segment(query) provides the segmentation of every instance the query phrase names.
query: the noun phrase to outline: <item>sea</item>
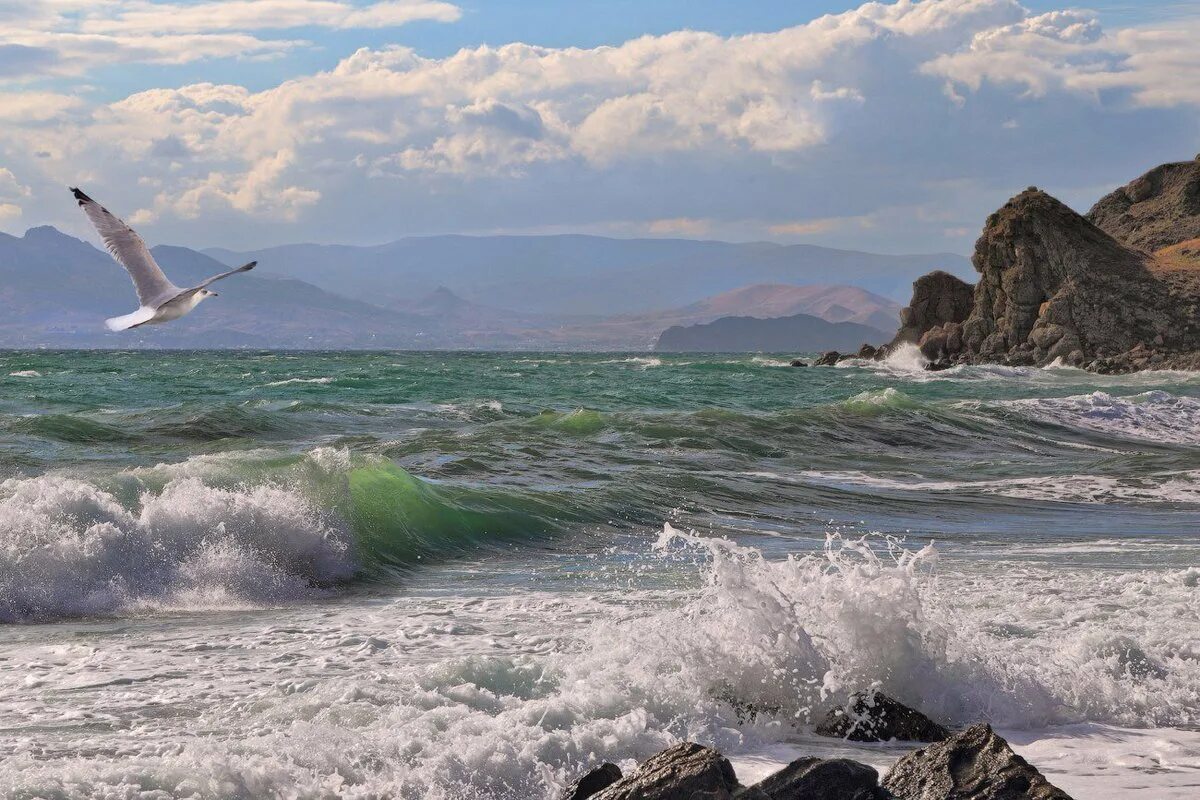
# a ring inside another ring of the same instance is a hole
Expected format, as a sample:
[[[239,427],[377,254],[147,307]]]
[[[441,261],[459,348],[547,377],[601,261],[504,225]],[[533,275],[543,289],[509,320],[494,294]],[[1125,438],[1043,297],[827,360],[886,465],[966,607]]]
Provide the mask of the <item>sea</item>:
[[[954,727],[985,720],[1075,800],[1200,797],[1200,375],[1167,371],[1105,377],[1067,368],[962,367],[927,373],[913,349],[880,363],[850,360],[832,368],[790,368],[788,356],[403,352],[0,352],[0,798],[390,798],[551,800],[584,771],[607,759],[625,768],[684,738],[722,749],[746,784],[801,755],[854,757],[884,771],[913,744],[857,744],[814,736],[814,722],[853,691],[878,689]]]

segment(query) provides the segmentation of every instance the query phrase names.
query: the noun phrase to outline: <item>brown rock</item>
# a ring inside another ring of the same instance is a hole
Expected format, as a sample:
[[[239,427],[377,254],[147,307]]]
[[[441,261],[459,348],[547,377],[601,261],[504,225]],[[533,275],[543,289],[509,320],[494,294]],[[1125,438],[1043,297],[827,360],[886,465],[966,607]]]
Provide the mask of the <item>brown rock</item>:
[[[708,800],[731,800],[735,791],[739,788],[733,768],[729,761],[716,751],[691,742],[684,742],[665,750],[645,761],[636,773],[625,777],[592,796],[592,800],[692,800],[699,797]]]
[[[836,351],[829,351],[822,354],[814,363],[815,366],[832,366],[837,364],[842,357],[840,353]]]
[[[848,759],[825,759],[806,757],[797,760],[753,786],[750,791],[758,791],[771,800],[884,800],[888,796],[878,787],[878,774],[874,768]],[[742,800],[745,795],[739,795],[738,800]]]
[[[1160,165],[1123,187],[1102,198],[1087,214],[1089,220],[1118,240],[1130,246],[1152,252],[1200,237],[1200,159]]]
[[[1011,750],[1009,744],[986,724],[977,724],[944,741],[915,751],[899,760],[883,779],[882,786],[898,800],[1072,800],[1066,793],[1049,783],[1039,771]]]
[[[901,326],[891,344],[909,343],[918,344],[926,332],[947,323],[960,323],[966,320],[973,307],[974,287],[953,275],[939,270],[927,274],[917,279],[913,285],[913,296],[909,305],[901,313]]]

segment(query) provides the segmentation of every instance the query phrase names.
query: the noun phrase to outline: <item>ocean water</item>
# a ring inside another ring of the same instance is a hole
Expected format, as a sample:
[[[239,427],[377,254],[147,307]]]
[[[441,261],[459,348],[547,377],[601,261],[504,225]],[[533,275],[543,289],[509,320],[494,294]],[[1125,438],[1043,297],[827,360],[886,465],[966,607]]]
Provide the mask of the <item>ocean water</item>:
[[[601,758],[629,765],[684,737],[722,748],[746,782],[800,754],[849,755],[885,769],[906,746],[853,745],[812,736],[812,721],[852,690],[877,687],[954,725],[986,719],[1065,790],[1083,798],[1196,798],[1200,787],[1200,376],[1176,372],[1100,377],[1074,370],[967,367],[926,374],[911,353],[882,362],[796,370],[771,357],[433,353],[0,353],[0,798],[548,798]]]

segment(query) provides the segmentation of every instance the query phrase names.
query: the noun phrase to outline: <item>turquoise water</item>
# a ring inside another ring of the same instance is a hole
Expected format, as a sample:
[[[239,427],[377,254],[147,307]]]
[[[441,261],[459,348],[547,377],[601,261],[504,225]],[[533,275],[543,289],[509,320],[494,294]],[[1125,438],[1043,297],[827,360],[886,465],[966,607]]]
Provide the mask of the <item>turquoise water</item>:
[[[0,354],[0,706],[15,723],[0,732],[12,796],[276,796],[549,797],[596,754],[636,759],[684,735],[740,752],[806,741],[811,717],[840,692],[877,684],[956,723],[982,718],[1021,734],[1077,792],[1126,778],[1163,798],[1198,774],[1200,707],[1200,526],[1200,378],[1176,372],[1105,378],[1067,369],[964,368],[926,374],[911,353],[889,361],[794,370],[782,357],[703,355],[409,353],[14,352]],[[1158,762],[1130,743],[1126,767],[1102,766],[1093,740],[1136,742],[1145,730],[1176,748]],[[720,700],[730,691],[784,709],[779,720],[742,721]],[[1040,742],[1082,742],[1042,755]]]

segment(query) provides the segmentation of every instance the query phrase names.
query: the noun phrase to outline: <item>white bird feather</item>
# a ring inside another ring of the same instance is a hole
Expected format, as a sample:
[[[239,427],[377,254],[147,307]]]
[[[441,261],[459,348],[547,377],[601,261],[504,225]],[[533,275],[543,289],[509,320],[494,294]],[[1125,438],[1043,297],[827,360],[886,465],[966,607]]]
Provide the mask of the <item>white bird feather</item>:
[[[202,300],[215,294],[204,288],[216,281],[254,268],[256,261],[210,277],[193,287],[183,288],[177,286],[167,278],[143,240],[132,228],[77,188],[71,188],[72,193],[99,234],[112,257],[126,269],[133,283],[140,305],[139,309],[129,314],[106,320],[106,326],[111,330],[117,331],[148,324],[164,323],[183,316],[191,311]]]

